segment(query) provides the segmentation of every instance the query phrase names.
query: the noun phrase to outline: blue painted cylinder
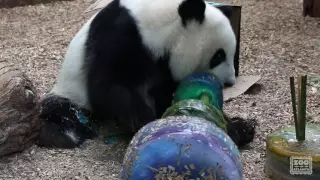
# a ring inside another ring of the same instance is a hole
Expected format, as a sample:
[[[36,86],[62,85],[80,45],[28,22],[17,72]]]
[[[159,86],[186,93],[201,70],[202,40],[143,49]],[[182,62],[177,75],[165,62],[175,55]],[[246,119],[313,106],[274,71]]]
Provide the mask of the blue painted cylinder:
[[[192,116],[168,116],[168,117],[155,121],[149,123],[141,129],[133,138],[126,152],[123,163],[122,180],[137,180],[146,179],[150,180],[160,178],[175,178],[179,177],[185,179],[199,179],[212,178],[218,180],[222,179],[237,180],[242,179],[243,171],[239,152],[236,146],[228,135],[221,129],[211,122],[201,118]]]

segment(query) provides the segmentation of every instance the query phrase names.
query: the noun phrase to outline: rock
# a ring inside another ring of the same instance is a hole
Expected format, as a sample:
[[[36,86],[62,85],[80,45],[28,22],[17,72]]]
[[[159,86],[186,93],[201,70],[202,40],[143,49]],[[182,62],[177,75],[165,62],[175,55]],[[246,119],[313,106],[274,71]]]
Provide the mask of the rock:
[[[63,1],[61,0],[0,0],[0,8],[12,8],[18,6],[33,5],[37,4],[46,3],[57,1]]]
[[[38,134],[40,127],[40,122],[37,116],[38,108],[37,104],[39,99],[37,93],[30,80],[17,68],[13,64],[9,64],[8,62],[0,60],[0,156],[1,156],[21,151],[33,144],[34,141]]]

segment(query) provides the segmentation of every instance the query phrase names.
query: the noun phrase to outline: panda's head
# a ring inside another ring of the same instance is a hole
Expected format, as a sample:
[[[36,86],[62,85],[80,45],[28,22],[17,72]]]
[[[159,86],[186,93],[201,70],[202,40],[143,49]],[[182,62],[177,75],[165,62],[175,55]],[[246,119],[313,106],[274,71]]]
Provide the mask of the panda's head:
[[[208,28],[208,34],[210,30],[218,38],[212,37],[208,40],[208,44],[212,44],[206,47],[214,47],[211,52],[211,57],[209,61],[209,70],[217,76],[221,80],[224,85],[231,86],[235,84],[236,80],[234,64],[234,60],[236,49],[237,44],[235,35],[229,20],[232,12],[232,7],[228,6],[222,6],[218,8],[215,8],[209,5],[212,11],[208,10],[208,19],[210,28]],[[224,16],[221,17],[222,20],[219,23],[215,24],[215,17],[217,9],[219,9]],[[208,56],[206,57],[210,57],[210,50],[208,50]],[[207,58],[203,62],[205,65],[207,62]]]
[[[202,0],[155,0],[151,1],[145,0],[120,0],[120,4],[125,7],[136,20],[144,45],[146,45],[157,60],[166,55],[169,55],[169,66],[174,79],[178,82],[187,75],[197,71],[204,71],[208,70],[216,74],[223,84],[233,85],[235,82],[234,58],[236,47],[236,38],[228,18],[231,14],[232,10],[225,7],[218,8],[206,3]]]

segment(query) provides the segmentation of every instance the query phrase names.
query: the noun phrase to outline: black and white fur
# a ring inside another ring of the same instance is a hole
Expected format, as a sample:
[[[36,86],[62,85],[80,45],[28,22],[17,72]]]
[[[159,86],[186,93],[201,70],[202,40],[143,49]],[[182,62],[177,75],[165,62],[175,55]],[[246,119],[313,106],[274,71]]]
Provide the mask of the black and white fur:
[[[43,121],[39,142],[40,145],[64,148],[72,148],[82,143],[85,139],[93,136],[92,131],[78,121],[74,114],[74,109],[82,109],[90,111],[100,121],[115,120],[130,129],[134,133],[147,123],[161,116],[167,108],[171,105],[172,97],[178,82],[190,73],[208,70],[216,74],[224,84],[234,85],[235,81],[234,58],[236,47],[236,39],[228,18],[231,11],[226,8],[217,8],[200,0],[113,0],[110,4],[91,17],[75,36],[69,46],[57,82],[51,91],[42,101],[42,108],[40,116]],[[239,140],[242,135],[236,135]]]

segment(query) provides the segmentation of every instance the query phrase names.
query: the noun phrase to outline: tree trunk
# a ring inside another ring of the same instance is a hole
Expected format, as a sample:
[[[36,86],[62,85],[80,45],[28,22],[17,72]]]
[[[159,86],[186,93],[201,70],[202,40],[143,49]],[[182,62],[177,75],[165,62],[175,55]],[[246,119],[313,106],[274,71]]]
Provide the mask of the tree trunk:
[[[16,152],[22,151],[26,148],[33,144],[34,141],[38,134],[40,126],[39,119],[37,118],[38,106],[37,106],[39,98],[38,97],[36,91],[31,82],[23,73],[12,64],[9,64],[8,62],[0,60],[0,156],[10,154]]]
[[[303,16],[307,16],[307,15],[311,17],[320,17],[320,0],[304,0],[303,3]]]
[[[43,3],[47,3],[55,1],[64,1],[62,0],[0,0],[0,8],[12,8],[18,6],[33,5]]]

